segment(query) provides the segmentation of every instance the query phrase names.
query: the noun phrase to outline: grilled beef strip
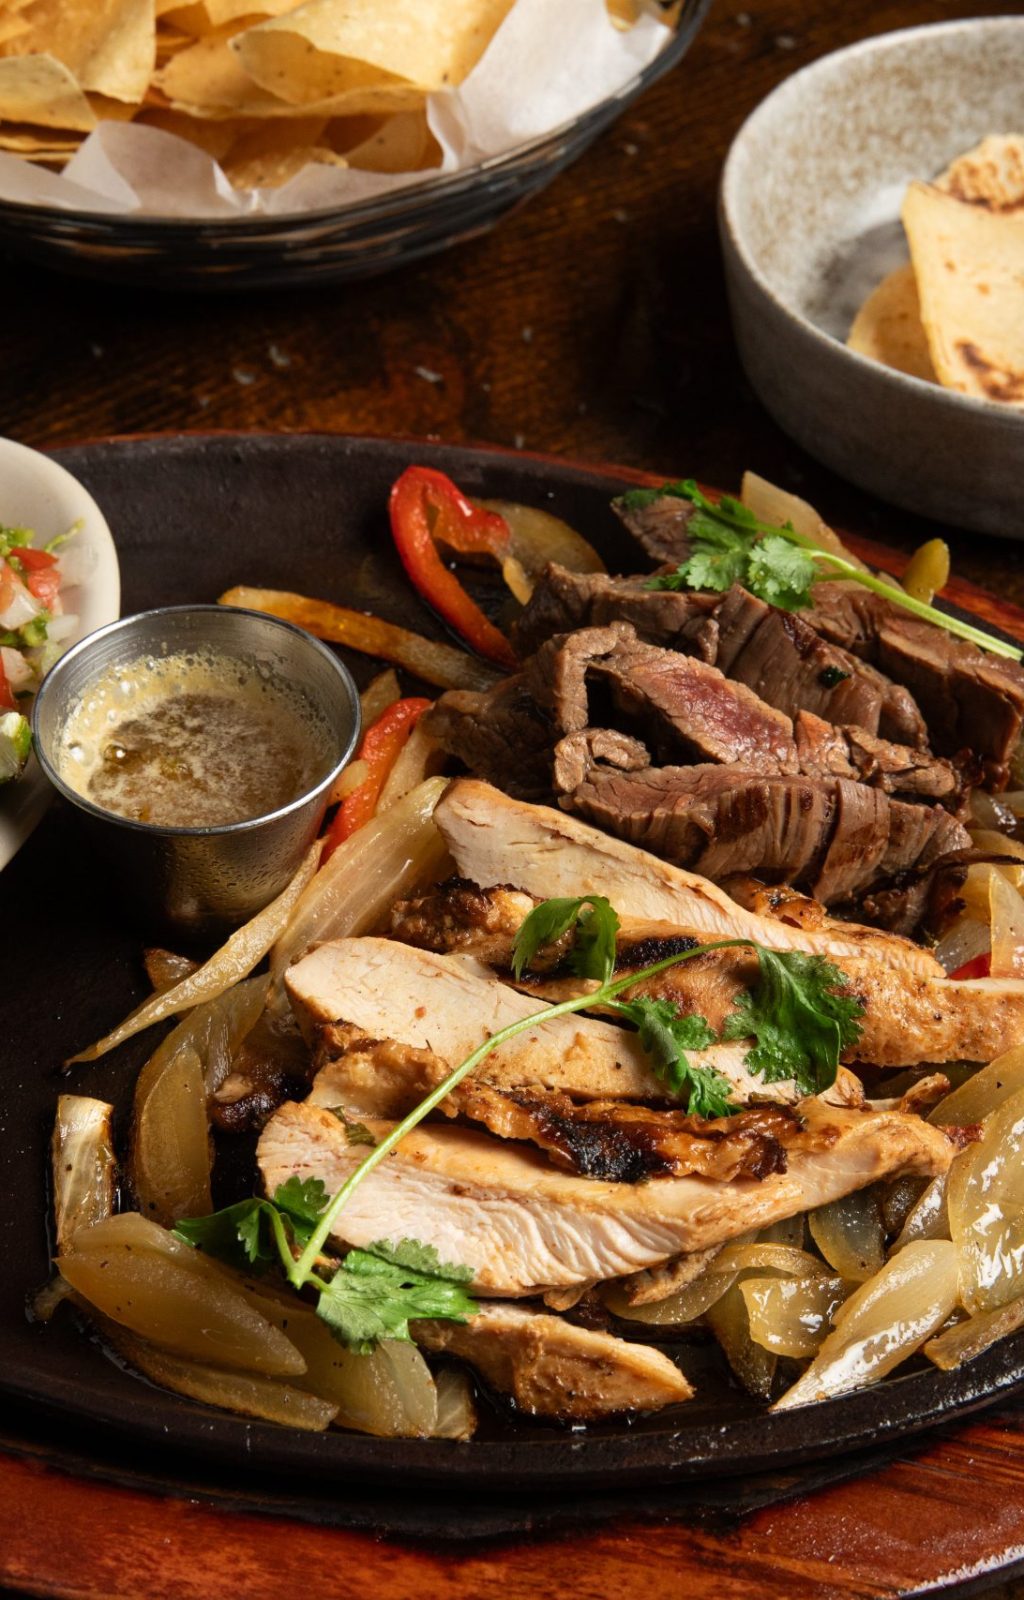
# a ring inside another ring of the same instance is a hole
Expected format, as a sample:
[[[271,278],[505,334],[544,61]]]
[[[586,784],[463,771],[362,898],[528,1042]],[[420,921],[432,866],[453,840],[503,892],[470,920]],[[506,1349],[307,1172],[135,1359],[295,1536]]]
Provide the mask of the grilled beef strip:
[[[824,580],[813,587],[814,608],[802,614],[819,635],[873,665],[908,687],[925,715],[934,748],[947,754],[971,749],[983,760],[986,782],[1005,787],[1010,763],[1021,738],[1024,721],[1024,669],[1019,664],[987,653],[914,616],[854,583]]]
[[[520,799],[533,800],[549,797],[552,735],[551,725],[528,693],[520,674],[503,680],[487,691],[451,690],[442,695],[423,718],[424,727],[446,752],[458,758],[471,770]]]
[[[659,761],[721,762],[758,771],[852,778],[895,792],[939,799],[954,807],[960,800],[961,778],[952,764],[915,747],[891,743],[855,727],[838,727],[804,710],[794,720],[711,665],[640,639],[631,624],[621,622],[550,638],[524,666],[523,680],[530,695],[560,734],[575,734],[610,722],[642,736]],[[566,788],[556,778],[555,791]],[[613,756],[614,765],[628,765]]]
[[[515,643],[522,658],[531,655],[553,635],[619,621],[629,622],[644,641],[676,650],[713,665],[792,718],[802,709],[841,725],[858,725],[870,734],[927,749],[926,723],[909,692],[854,655],[826,641],[802,616],[773,607],[737,586],[724,593],[649,590],[650,578],[575,574],[553,563],[544,570],[515,628]]]
[[[767,774],[740,767],[669,767],[627,771],[594,763],[584,781],[560,799],[561,806],[614,835],[714,881],[737,871],[803,888],[826,905],[845,901],[911,867],[924,867],[971,844],[966,829],[941,809],[892,800],[881,790],[846,779]]]
[[[692,553],[688,530],[695,508],[692,502],[677,496],[659,495],[639,504],[627,495],[612,501],[612,508],[648,557],[657,564],[670,563],[673,567],[683,564]]]

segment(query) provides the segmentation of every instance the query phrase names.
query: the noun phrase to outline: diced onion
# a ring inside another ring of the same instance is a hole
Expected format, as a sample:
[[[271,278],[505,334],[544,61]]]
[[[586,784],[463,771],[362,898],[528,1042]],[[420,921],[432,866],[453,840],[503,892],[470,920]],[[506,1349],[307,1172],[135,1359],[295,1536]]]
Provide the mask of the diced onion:
[[[1016,1090],[986,1120],[981,1140],[955,1158],[949,1177],[948,1202],[951,1235],[959,1254],[962,1302],[968,1311],[990,1310],[1024,1294],[1024,1090]]]
[[[836,1325],[801,1378],[775,1404],[776,1411],[822,1400],[874,1383],[914,1353],[949,1317],[958,1301],[957,1250],[947,1241],[918,1242],[908,1245],[846,1301],[835,1318]]]
[[[33,621],[43,608],[40,602],[36,600],[21,579],[14,574],[8,565],[5,586],[9,593],[7,604],[0,611],[0,631],[14,631]]]
[[[863,1282],[878,1272],[884,1261],[884,1237],[877,1193],[872,1187],[850,1194],[808,1213],[808,1225],[815,1244],[835,1273],[847,1281]]]
[[[7,646],[0,646],[0,664],[9,686],[14,694],[22,694],[32,689],[36,682],[36,674],[32,667],[20,651]]]
[[[1019,1330],[1024,1324],[1024,1297],[1020,1297],[993,1309],[977,1313],[941,1332],[924,1346],[924,1354],[943,1370],[950,1370],[980,1355],[995,1342]]]
[[[250,973],[280,937],[300,897],[316,870],[321,849],[319,839],[310,848],[299,870],[282,893],[245,925],[232,934],[223,946],[201,967],[170,989],[150,997],[109,1034],[86,1050],[71,1058],[72,1063],[91,1061],[153,1024],[217,997]]]
[[[739,1286],[746,1305],[751,1340],[775,1354],[790,1357],[805,1357],[814,1355],[829,1332],[832,1315],[847,1294],[847,1287],[840,1278],[825,1276],[798,1278],[747,1278]]]
[[[383,814],[376,816],[342,843],[312,880],[297,904],[273,951],[271,961],[272,984],[277,993],[286,969],[318,943],[365,932],[376,926],[391,903],[439,875],[448,856],[444,842],[433,821],[434,808],[448,784],[446,779],[436,778],[425,781]]]
[[[78,1229],[89,1227],[111,1214],[113,1208],[116,1172],[111,1135],[112,1106],[95,1098],[73,1095],[60,1095],[51,1144],[57,1250],[67,1249]]]
[[[121,1213],[78,1232],[57,1263],[62,1274],[82,1298],[112,1320],[178,1354],[204,1362],[277,1376],[293,1376],[305,1372],[305,1361],[293,1343],[246,1300],[215,1266],[205,1260],[195,1249],[136,1213]]]

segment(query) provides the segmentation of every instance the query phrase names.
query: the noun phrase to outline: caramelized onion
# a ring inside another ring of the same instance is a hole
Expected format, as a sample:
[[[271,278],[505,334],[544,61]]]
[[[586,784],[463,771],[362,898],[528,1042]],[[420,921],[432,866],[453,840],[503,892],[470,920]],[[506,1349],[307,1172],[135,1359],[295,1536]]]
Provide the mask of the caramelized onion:
[[[946,1239],[950,1237],[947,1203],[947,1186],[948,1174],[944,1173],[931,1180],[907,1215],[901,1230],[891,1247],[890,1256],[914,1242],[921,1240]]]
[[[925,1345],[924,1354],[943,1370],[950,1370],[981,1354],[997,1341],[1019,1330],[1024,1324],[1024,1297],[1019,1297],[1003,1305],[973,1315],[943,1331]]]
[[[795,531],[811,539],[822,549],[832,551],[862,570],[869,571],[865,564],[848,549],[808,502],[782,489],[752,472],[746,471],[742,477],[741,500],[761,521],[782,527],[789,522]]]
[[[1024,978],[1024,899],[1016,888],[1012,886],[998,870],[991,870],[989,884],[991,920],[991,976]]]
[[[202,966],[168,990],[150,997],[109,1034],[71,1059],[73,1063],[92,1061],[152,1025],[219,996],[250,973],[281,936],[298,901],[317,868],[321,847],[319,839],[310,848],[301,866],[285,890],[251,920],[231,935],[223,946]]]
[[[918,1242],[910,1244],[858,1289],[835,1313],[835,1325],[803,1376],[777,1401],[774,1409],[790,1408],[825,1399],[874,1383],[914,1353],[945,1322],[958,1302],[957,1250],[947,1241]]]
[[[79,1231],[57,1262],[60,1272],[82,1298],[119,1325],[178,1354],[203,1362],[276,1376],[294,1376],[305,1371],[305,1360],[290,1339],[254,1308],[224,1274],[191,1247],[137,1213],[122,1213]]]
[[[206,1216],[213,1210],[211,1190],[212,1152],[203,1069],[195,1050],[185,1046],[162,1059],[153,1058],[142,1071],[136,1087],[133,1142],[130,1169],[132,1185],[141,1213],[167,1227],[186,1216]]]
[[[112,1106],[101,1101],[78,1095],[60,1095],[51,1143],[56,1241],[59,1251],[68,1248],[75,1234],[110,1215],[113,1208],[116,1171],[111,1135]]]
[[[746,1305],[751,1340],[775,1354],[790,1357],[814,1356],[829,1331],[833,1314],[845,1297],[848,1288],[839,1277],[818,1276],[797,1278],[748,1278],[739,1286]]]
[[[884,1236],[877,1192],[872,1186],[852,1193],[808,1213],[808,1224],[812,1239],[826,1261],[838,1276],[850,1282],[863,1282],[879,1271],[884,1261]]]
[[[752,1340],[749,1314],[741,1283],[733,1283],[729,1290],[707,1310],[707,1320],[734,1374],[745,1389],[756,1398],[766,1399],[770,1396],[778,1359],[775,1353]]]
[[[470,1439],[476,1430],[478,1420],[473,1397],[473,1388],[467,1374],[461,1370],[446,1367],[436,1375],[437,1401],[437,1422],[433,1437],[464,1441]]]
[[[605,1285],[601,1292],[603,1302],[614,1315],[628,1321],[660,1326],[683,1325],[694,1321],[701,1316],[727,1292],[735,1281],[736,1273],[717,1271],[717,1260],[696,1278],[662,1300],[638,1305],[631,1304],[625,1291],[616,1283]]]
[[[962,1301],[971,1313],[1000,1307],[1024,1293],[1024,1090],[1017,1090],[986,1118],[982,1139],[957,1157],[949,1173],[948,1204],[951,1234],[959,1255]]]
[[[502,576],[517,601],[524,605],[529,599],[537,578],[549,563],[554,562],[576,573],[605,573],[607,569],[602,559],[590,544],[563,520],[537,507],[499,500],[474,502],[503,517],[511,533],[511,553],[502,565]]]
[[[934,1124],[969,1126],[980,1123],[1011,1096],[1024,1088],[1024,1046],[1016,1046],[1002,1054],[987,1066],[980,1068],[962,1084],[933,1108],[927,1119]]]
[[[828,1269],[818,1258],[799,1248],[767,1242],[757,1242],[748,1244],[736,1244],[725,1247],[710,1269],[717,1272],[749,1269],[772,1270],[793,1277],[828,1277]]]
[[[309,1431],[324,1431],[335,1417],[336,1409],[331,1403],[290,1384],[257,1374],[226,1370],[162,1348],[103,1318],[100,1329],[120,1355],[152,1381],[175,1392],[219,1408]]]
[[[299,900],[271,955],[271,971],[274,990],[279,991],[284,972],[316,943],[365,932],[376,926],[391,903],[438,876],[446,860],[446,847],[433,821],[433,811],[448,782],[441,777],[423,782],[383,814],[378,814],[339,846],[309,884]]]

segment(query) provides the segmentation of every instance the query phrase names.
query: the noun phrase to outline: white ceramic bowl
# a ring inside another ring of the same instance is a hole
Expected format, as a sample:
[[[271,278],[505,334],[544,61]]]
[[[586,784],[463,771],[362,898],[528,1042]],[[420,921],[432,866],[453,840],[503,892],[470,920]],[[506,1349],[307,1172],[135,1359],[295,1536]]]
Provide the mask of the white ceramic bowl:
[[[898,214],[909,181],[931,177],[989,133],[1024,132],[1024,16],[945,22],[873,37],[820,59],[783,82],[747,119],[730,149],[721,184],[720,225],[735,332],[743,365],[758,395],[783,428],[813,455],[837,472],[889,501],[939,520],[1009,537],[1024,538],[1024,411],[979,401],[889,369],[846,348],[843,342],[860,303],[888,271],[909,258]]]
[[[78,623],[66,642],[70,644],[118,617],[120,605],[120,575],[112,534],[98,506],[78,480],[45,455],[11,440],[0,438],[0,522],[33,529],[36,544],[43,545],[81,521],[81,528],[74,539],[81,565],[88,570],[81,584],[61,591],[63,610],[76,615]],[[0,870],[10,861],[42,816],[53,791],[32,756],[21,779],[0,786]]]

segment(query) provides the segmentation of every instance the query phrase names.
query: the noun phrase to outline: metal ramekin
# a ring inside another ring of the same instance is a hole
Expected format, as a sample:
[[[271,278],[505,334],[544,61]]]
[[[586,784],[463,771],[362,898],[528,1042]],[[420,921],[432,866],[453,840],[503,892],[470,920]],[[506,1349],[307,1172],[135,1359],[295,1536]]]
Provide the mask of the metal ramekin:
[[[61,657],[45,678],[34,703],[32,719],[36,753],[45,774],[61,795],[75,807],[116,874],[116,880],[147,927],[199,939],[220,935],[248,919],[279,893],[294,874],[321,824],[332,783],[354,750],[360,731],[359,696],[350,673],[329,649],[297,626],[258,612],[213,605],[162,608],[117,621],[90,634]],[[165,827],[137,821],[107,811],[73,789],[58,772],[54,756],[69,714],[95,680],[109,668],[200,647],[240,661],[282,681],[305,697],[323,721],[334,748],[329,768],[315,786],[284,807],[244,822],[205,827]]]

